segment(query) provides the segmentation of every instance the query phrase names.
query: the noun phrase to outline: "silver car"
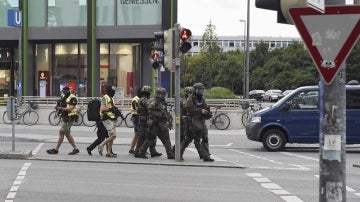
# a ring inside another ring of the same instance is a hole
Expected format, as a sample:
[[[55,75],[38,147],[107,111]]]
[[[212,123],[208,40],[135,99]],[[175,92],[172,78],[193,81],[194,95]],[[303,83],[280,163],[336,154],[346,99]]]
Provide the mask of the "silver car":
[[[285,96],[283,95],[281,90],[275,89],[271,89],[266,91],[263,97],[263,101],[267,101],[271,102],[280,100],[280,99]]]

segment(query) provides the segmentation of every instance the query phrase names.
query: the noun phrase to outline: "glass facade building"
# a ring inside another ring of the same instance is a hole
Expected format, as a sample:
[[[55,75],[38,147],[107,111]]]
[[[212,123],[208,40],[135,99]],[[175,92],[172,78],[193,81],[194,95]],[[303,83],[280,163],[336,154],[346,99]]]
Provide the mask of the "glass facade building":
[[[177,0],[1,0],[0,7],[0,97],[7,97],[11,92],[10,86],[11,72],[14,71],[14,91],[26,96],[58,96],[61,88],[66,85],[71,87],[75,93],[81,96],[99,96],[103,94],[106,85],[110,84],[118,87],[119,91],[125,95],[131,96],[135,94],[136,89],[143,85],[154,85],[154,73],[149,61],[155,32],[170,28],[176,21]],[[7,24],[7,12],[12,9],[22,12],[20,16],[14,16],[20,18],[22,22],[22,27],[12,27]],[[171,76],[163,75],[165,87],[170,88]]]

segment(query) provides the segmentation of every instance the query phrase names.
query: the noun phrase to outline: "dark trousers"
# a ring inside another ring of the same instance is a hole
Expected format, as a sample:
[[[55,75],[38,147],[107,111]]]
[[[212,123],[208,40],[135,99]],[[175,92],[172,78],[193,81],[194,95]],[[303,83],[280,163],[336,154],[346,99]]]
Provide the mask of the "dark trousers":
[[[108,136],[108,132],[107,130],[103,124],[102,121],[97,121],[96,126],[97,124],[97,130],[96,135],[97,133],[97,138],[89,147],[88,145],[88,149],[92,150],[96,148],[99,145],[107,138],[110,136]]]

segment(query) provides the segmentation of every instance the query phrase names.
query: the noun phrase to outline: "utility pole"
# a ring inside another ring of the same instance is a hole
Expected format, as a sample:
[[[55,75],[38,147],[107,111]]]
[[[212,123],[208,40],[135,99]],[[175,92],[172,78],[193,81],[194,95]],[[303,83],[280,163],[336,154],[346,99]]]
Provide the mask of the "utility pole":
[[[319,180],[319,201],[324,202],[335,201],[342,202],[346,202],[346,90],[345,86],[346,82],[346,70],[345,72],[346,60],[341,65],[338,73],[331,84],[325,85],[323,79],[320,82],[320,143]],[[345,0],[332,0],[326,1],[326,5],[345,5]]]
[[[247,26],[246,43],[246,59],[245,82],[245,98],[248,99],[249,97],[249,44],[250,26],[250,0],[248,0],[247,3]]]

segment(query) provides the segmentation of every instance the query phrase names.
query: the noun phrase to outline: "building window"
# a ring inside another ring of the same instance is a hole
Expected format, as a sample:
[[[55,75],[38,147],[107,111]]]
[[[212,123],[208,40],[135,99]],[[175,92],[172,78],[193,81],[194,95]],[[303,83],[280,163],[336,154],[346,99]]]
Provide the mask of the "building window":
[[[113,25],[116,23],[114,22],[115,16],[115,9],[114,11],[115,5],[115,1],[113,0],[103,0],[99,1],[96,1],[96,24],[100,26],[106,26]]]
[[[28,21],[29,27],[45,27],[46,24],[45,19],[46,19],[45,14],[46,0],[35,0],[37,1],[32,1],[28,3],[28,11],[29,19]]]
[[[232,42],[229,42],[229,47],[235,47],[235,45],[234,41],[230,41]]]
[[[9,27],[8,24],[7,17],[7,13],[9,9],[13,9],[18,10],[19,5],[18,2],[19,1],[6,1],[2,0],[0,4],[0,27]]]
[[[105,87],[108,85],[112,85],[116,86],[121,96],[134,95],[134,66],[133,57],[132,44],[112,43],[100,43],[100,74],[101,90],[101,94],[105,94]]]
[[[87,26],[87,9],[86,0],[76,0],[78,1],[70,0],[48,0],[48,22],[47,22],[49,27],[53,27],[74,26]]]
[[[161,25],[162,13],[162,1],[160,0],[134,1],[124,0],[117,0],[117,25]]]
[[[198,46],[199,44],[198,40],[197,42],[196,40],[194,43],[193,41],[193,46]]]

